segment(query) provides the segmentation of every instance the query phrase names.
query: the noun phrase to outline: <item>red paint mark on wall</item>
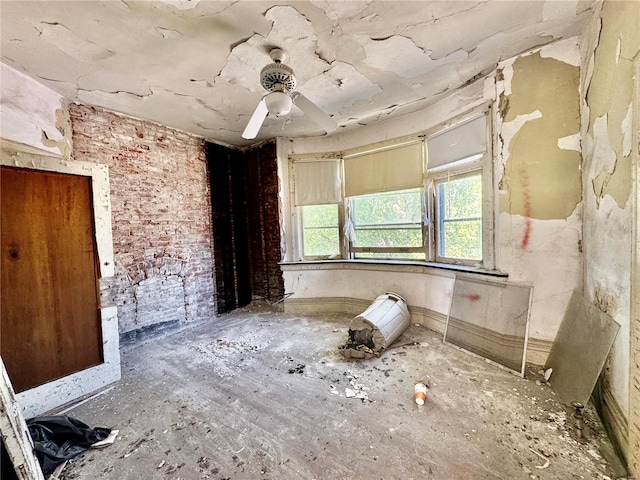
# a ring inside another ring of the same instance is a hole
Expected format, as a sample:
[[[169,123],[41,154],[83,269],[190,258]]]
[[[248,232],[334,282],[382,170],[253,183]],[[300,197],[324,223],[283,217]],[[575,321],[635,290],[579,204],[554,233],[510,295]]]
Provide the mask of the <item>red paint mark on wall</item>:
[[[468,299],[472,301],[476,301],[480,300],[481,296],[478,294],[464,294],[463,297]]]
[[[528,245],[530,237],[531,229],[531,220],[528,216],[525,219],[525,227],[523,237],[520,245],[521,249],[525,249]]]

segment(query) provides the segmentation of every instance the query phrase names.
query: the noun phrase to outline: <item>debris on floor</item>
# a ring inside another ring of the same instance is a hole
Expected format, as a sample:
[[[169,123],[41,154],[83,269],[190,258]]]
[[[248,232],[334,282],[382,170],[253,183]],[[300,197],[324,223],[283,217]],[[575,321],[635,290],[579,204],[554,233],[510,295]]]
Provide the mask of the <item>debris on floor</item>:
[[[110,437],[112,431],[107,428],[97,427],[93,429],[78,419],[65,415],[35,417],[26,421],[28,430],[34,445],[34,451],[44,474],[47,475],[53,473],[59,465],[79,455],[97,443],[102,442]]]
[[[330,392],[341,397],[362,399],[363,403],[370,402],[369,393],[370,388],[356,381],[359,377],[350,370],[346,370],[343,374],[349,382],[349,386],[344,388],[344,394],[333,384],[330,385]]]
[[[363,359],[370,359],[380,355],[388,347],[406,330],[410,323],[410,316],[405,299],[396,293],[388,292],[377,297],[371,305],[361,314],[352,319],[349,326],[349,337],[347,342],[338,348],[346,358]]]
[[[62,478],[60,476],[69,462],[70,461],[66,460],[64,462],[58,465],[55,469],[47,478],[47,480],[61,480]]]
[[[294,367],[289,369],[288,372],[290,374],[298,373],[301,374],[304,372],[305,366],[304,364],[298,364]]]
[[[100,448],[104,448],[114,443],[115,440],[119,432],[119,430],[118,430],[113,429],[105,439],[92,444],[90,448],[96,449]]]
[[[368,391],[369,391],[369,387],[367,387],[357,382],[358,376],[354,374],[349,370],[345,373],[349,382],[350,387],[345,388],[345,396],[348,398],[355,398],[360,399],[364,402],[370,402]]]
[[[619,479],[601,445],[605,445],[614,453],[592,403],[586,405],[582,413],[589,432],[585,445],[574,440],[574,409],[566,410],[545,380],[539,366],[529,366],[524,379],[442,343],[440,334],[413,323],[383,356],[364,361],[351,361],[337,351],[353,314],[307,316],[277,312],[267,309],[236,312],[132,349],[123,355],[123,378],[108,393],[76,407],[73,415],[93,425],[119,425],[118,440],[105,452],[92,449],[70,461],[62,476],[67,480],[122,480],[127,479],[188,480],[328,478],[428,478],[432,480],[471,479]],[[414,384],[424,382],[428,394],[423,408],[414,403]],[[288,370],[304,363],[304,374],[288,374]]]
[[[415,403],[419,405],[424,405],[426,399],[427,387],[424,383],[420,382],[419,382],[415,384],[414,389],[414,393]]]

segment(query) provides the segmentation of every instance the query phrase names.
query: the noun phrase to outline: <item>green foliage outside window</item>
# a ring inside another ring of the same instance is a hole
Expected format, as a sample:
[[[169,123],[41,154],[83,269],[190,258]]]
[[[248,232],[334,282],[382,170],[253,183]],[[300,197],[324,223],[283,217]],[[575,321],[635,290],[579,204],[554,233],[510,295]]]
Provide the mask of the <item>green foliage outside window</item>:
[[[477,260],[482,259],[482,178],[480,174],[455,179],[438,184],[437,189],[439,240],[438,250],[441,257]]]
[[[355,235],[354,247],[402,247],[409,248],[422,246],[421,197],[421,188],[401,191],[359,196],[353,198],[353,215]],[[357,258],[383,258],[424,259],[424,253],[357,252]]]
[[[352,214],[355,236],[354,246],[364,248],[421,248],[423,244],[422,221],[422,188],[402,191],[352,197]],[[482,174],[475,174],[437,183],[437,198],[438,220],[436,227],[439,257],[455,259],[482,260]],[[314,257],[329,258],[338,257],[340,250],[338,205],[302,206],[304,256],[310,258]],[[367,252],[355,252],[356,258],[376,258],[425,260],[425,252],[391,252],[387,251]]]
[[[306,206],[302,207],[303,222],[304,252],[304,257],[330,257],[339,255],[338,205],[320,205]]]

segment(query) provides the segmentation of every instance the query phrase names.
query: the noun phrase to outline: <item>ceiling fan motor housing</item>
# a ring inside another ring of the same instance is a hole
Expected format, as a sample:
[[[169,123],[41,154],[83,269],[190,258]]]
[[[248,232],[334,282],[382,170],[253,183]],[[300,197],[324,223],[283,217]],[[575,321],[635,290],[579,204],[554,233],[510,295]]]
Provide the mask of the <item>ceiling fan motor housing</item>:
[[[294,90],[296,86],[296,79],[293,71],[290,66],[277,62],[269,64],[262,69],[260,74],[261,84],[268,92],[279,91],[283,91],[288,94]]]

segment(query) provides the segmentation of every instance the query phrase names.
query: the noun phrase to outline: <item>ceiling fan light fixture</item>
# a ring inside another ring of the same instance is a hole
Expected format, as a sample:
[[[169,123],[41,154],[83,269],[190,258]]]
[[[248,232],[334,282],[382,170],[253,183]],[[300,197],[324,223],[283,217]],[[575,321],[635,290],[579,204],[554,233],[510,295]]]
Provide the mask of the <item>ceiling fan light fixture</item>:
[[[281,91],[273,91],[266,95],[264,99],[269,113],[278,116],[287,115],[291,111],[292,105],[292,100],[290,96],[285,93]]]
[[[338,126],[337,122],[301,93],[295,90],[297,82],[293,70],[282,62],[288,57],[281,49],[276,48],[271,50],[270,55],[274,62],[261,69],[260,78],[261,85],[268,93],[262,97],[244,130],[241,137],[248,140],[256,138],[259,131],[268,115],[281,116],[289,114],[293,104],[309,119],[328,133],[335,131]]]

